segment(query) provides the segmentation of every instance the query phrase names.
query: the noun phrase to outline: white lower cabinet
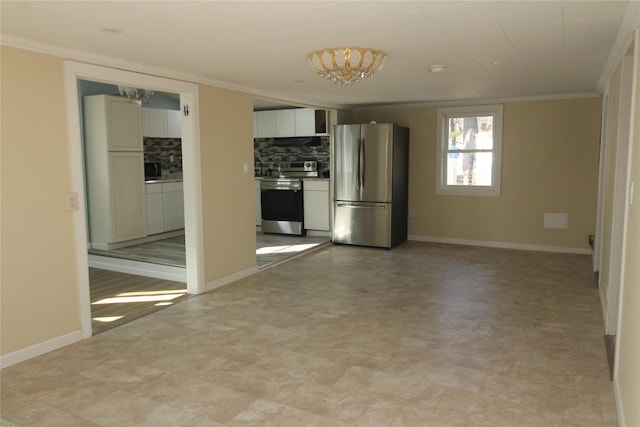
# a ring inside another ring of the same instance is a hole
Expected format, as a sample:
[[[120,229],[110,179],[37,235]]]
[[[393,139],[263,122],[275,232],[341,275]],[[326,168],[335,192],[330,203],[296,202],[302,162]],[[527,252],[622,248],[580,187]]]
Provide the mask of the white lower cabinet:
[[[171,183],[163,183],[163,203],[164,225],[165,231],[175,230],[184,228],[184,203],[183,182],[173,182]]]
[[[146,183],[147,193],[148,235],[150,235],[184,228],[184,195],[182,182],[171,182],[167,183]]]
[[[163,198],[162,189],[162,183],[152,183],[147,185],[146,183],[148,224],[148,234],[150,235],[164,232]]]
[[[329,231],[329,180],[305,180],[303,186],[304,212],[304,228],[308,230]]]

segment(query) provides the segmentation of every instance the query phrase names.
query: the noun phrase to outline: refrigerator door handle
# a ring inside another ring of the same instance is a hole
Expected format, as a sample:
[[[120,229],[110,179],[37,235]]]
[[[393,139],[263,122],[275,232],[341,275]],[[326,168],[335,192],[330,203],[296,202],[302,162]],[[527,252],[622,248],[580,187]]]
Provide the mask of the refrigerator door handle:
[[[365,176],[366,160],[365,141],[363,137],[361,146],[361,150],[362,156],[361,154],[362,159],[361,164],[361,181],[362,185],[361,186],[363,190],[365,187]]]
[[[358,189],[361,191],[359,196],[362,200],[365,183],[364,183],[365,153],[365,142],[364,137],[359,140],[358,159]]]
[[[358,139],[358,151],[357,164],[356,181],[357,189],[360,193],[360,191],[362,187],[361,180],[361,176],[360,172],[361,168],[361,158],[362,142],[362,138]]]

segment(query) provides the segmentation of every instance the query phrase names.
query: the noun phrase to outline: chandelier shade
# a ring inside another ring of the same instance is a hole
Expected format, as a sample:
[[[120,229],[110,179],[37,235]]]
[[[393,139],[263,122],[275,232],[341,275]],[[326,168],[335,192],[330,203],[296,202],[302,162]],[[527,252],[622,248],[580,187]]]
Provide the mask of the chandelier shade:
[[[353,47],[349,48],[331,48],[315,51],[307,55],[307,60],[311,69],[315,72],[338,86],[351,86],[370,77],[377,71],[381,69],[387,56],[386,52],[370,48],[364,48]]]
[[[132,87],[124,86],[119,85],[118,88],[120,95],[126,98],[129,102],[134,103],[142,103],[147,104],[149,101],[151,96],[153,96],[156,92],[145,89],[141,89]]]

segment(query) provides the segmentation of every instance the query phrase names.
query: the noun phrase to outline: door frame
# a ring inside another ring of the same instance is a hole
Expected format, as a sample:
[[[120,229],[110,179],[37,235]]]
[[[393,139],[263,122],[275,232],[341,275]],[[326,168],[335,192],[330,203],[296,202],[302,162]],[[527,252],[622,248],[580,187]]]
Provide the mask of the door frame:
[[[623,278],[623,263],[626,229],[626,220],[628,213],[628,191],[630,166],[630,150],[632,146],[631,135],[632,113],[632,92],[634,85],[634,68],[633,45],[628,49],[632,52],[621,59],[622,72],[620,86],[620,101],[617,128],[617,143],[613,197],[613,205],[611,239],[609,259],[609,273],[607,291],[607,306],[605,324],[605,334],[610,335],[617,335],[620,295]]]
[[[180,94],[183,161],[183,171],[185,214],[185,240],[187,287],[188,293],[197,294],[205,292],[202,204],[198,85],[195,84],[106,67],[71,61],[65,61],[64,66],[67,118],[72,187],[78,198],[78,214],[74,216],[76,269],[82,337],[87,338],[92,335],[87,242],[87,213],[85,195],[85,181],[80,114],[82,108],[78,93],[77,80],[88,80],[112,84],[140,87],[157,91],[176,93]],[[186,107],[188,115],[184,113]]]

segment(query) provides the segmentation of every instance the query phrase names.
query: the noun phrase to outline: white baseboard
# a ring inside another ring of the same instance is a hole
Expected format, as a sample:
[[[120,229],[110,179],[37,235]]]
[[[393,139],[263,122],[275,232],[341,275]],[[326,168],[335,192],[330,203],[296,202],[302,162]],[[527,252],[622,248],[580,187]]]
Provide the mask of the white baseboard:
[[[605,330],[605,334],[607,334],[607,315],[608,317],[607,308],[607,301],[604,288],[602,287],[598,284],[598,289],[599,297],[601,304],[601,310],[603,317],[603,326]]]
[[[257,266],[232,274],[224,277],[207,283],[205,285],[205,292],[224,286],[228,284],[257,273],[259,270]]]
[[[327,231],[315,230],[306,230],[306,234],[307,236],[320,237],[331,237],[331,232]]]
[[[186,268],[162,265],[129,260],[95,255],[89,254],[88,259],[89,267],[118,272],[174,281],[183,283],[187,282]]]
[[[510,249],[547,252],[582,254],[590,254],[592,253],[591,249],[585,248],[566,247],[516,243],[504,242],[487,241],[463,239],[437,237],[413,235],[409,235],[407,240],[415,241],[419,241],[437,243],[464,245]]]
[[[0,356],[0,368],[8,367],[66,346],[82,340],[82,330],[78,330],[25,348],[24,348],[8,354]]]
[[[619,383],[615,376],[613,381],[614,389],[614,394],[617,412],[618,421],[619,427],[627,427],[626,422],[624,409],[622,400],[620,396],[621,393]]]

